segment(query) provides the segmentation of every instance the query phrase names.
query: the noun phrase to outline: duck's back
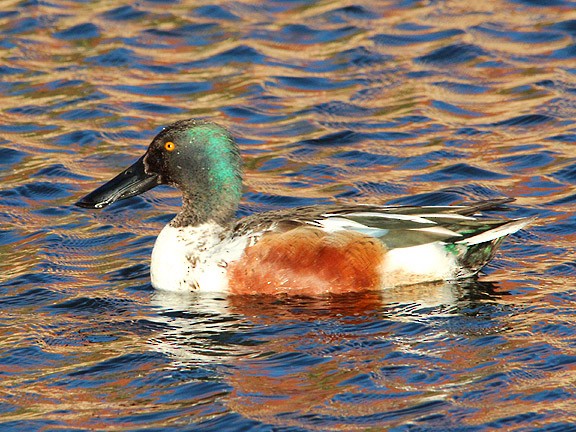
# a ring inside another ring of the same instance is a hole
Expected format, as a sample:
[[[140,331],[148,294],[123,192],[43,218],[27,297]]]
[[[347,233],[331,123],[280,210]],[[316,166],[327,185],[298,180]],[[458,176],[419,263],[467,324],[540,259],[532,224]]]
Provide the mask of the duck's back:
[[[483,201],[467,206],[416,207],[406,206],[315,206],[257,214],[239,221],[233,231],[236,238],[251,237],[244,252],[239,259],[231,263],[227,271],[230,291],[236,293],[274,293],[283,292],[307,295],[325,293],[337,293],[387,287],[439,280],[458,279],[474,275],[491,259],[504,238],[528,224],[532,220],[502,220],[473,217],[476,212],[497,208],[508,200]]]

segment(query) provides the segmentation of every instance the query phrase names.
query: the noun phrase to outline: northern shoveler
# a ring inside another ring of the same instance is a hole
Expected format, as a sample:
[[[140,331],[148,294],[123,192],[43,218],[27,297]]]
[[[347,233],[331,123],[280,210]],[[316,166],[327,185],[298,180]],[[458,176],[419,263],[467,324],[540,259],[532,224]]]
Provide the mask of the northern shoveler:
[[[479,211],[494,209],[510,199],[484,201],[469,205],[449,206],[322,205],[261,213],[237,220],[235,216],[242,192],[241,157],[237,145],[227,130],[215,124],[191,119],[176,122],[161,131],[152,141],[146,153],[131,166],[114,178],[77,202],[78,207],[102,208],[116,201],[140,194],[160,184],[168,184],[179,188],[183,195],[182,209],[160,233],[153,248],[150,271],[152,284],[157,289],[175,291],[220,291],[236,294],[256,294],[289,293],[307,295],[365,290],[432,281],[461,279],[475,275],[487,264],[505,237],[527,225],[532,219],[501,220],[474,217]]]

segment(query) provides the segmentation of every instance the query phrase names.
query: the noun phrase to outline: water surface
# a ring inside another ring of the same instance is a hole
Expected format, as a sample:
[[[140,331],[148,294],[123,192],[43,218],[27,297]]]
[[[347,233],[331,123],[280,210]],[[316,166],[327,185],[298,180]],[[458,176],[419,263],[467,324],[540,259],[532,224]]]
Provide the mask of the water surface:
[[[405,1],[401,2],[285,1],[251,2],[143,1],[129,5],[106,1],[4,1],[0,10],[0,420],[1,430],[345,430],[443,431],[454,430],[576,430],[576,272],[574,263],[576,180],[576,5],[568,1]],[[138,158],[156,132],[169,123],[189,116],[214,120],[234,131],[245,157],[246,189],[239,214],[319,203],[451,204],[507,196],[517,198],[503,217],[539,216],[536,225],[511,237],[478,281],[438,284],[327,298],[226,298],[222,296],[175,296],[154,291],[149,282],[149,257],[155,236],[179,208],[179,194],[165,186],[97,212],[75,208],[72,203]]]

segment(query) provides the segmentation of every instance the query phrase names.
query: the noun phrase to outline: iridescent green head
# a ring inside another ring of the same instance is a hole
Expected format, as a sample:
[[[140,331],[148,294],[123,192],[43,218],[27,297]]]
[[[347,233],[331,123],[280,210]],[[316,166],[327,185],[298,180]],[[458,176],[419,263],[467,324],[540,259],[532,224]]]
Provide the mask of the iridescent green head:
[[[242,187],[241,159],[237,145],[227,130],[216,124],[189,119],[173,123],[159,133],[152,141],[146,153],[137,162],[110,181],[80,200],[77,204],[83,207],[102,208],[118,200],[130,197],[146,191],[159,184],[168,184],[179,188],[183,194],[183,209],[172,223],[177,226],[196,225],[212,220],[224,224],[232,220],[241,197]]]

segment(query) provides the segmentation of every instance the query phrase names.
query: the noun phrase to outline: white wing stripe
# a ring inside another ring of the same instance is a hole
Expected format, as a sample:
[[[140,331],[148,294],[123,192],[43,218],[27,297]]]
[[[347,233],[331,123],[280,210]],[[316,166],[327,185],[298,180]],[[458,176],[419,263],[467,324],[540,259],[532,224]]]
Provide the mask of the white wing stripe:
[[[535,218],[528,218],[522,219],[514,220],[508,223],[482,233],[457,242],[458,243],[464,244],[469,246],[483,243],[492,241],[510,234],[514,233],[535,220]]]

